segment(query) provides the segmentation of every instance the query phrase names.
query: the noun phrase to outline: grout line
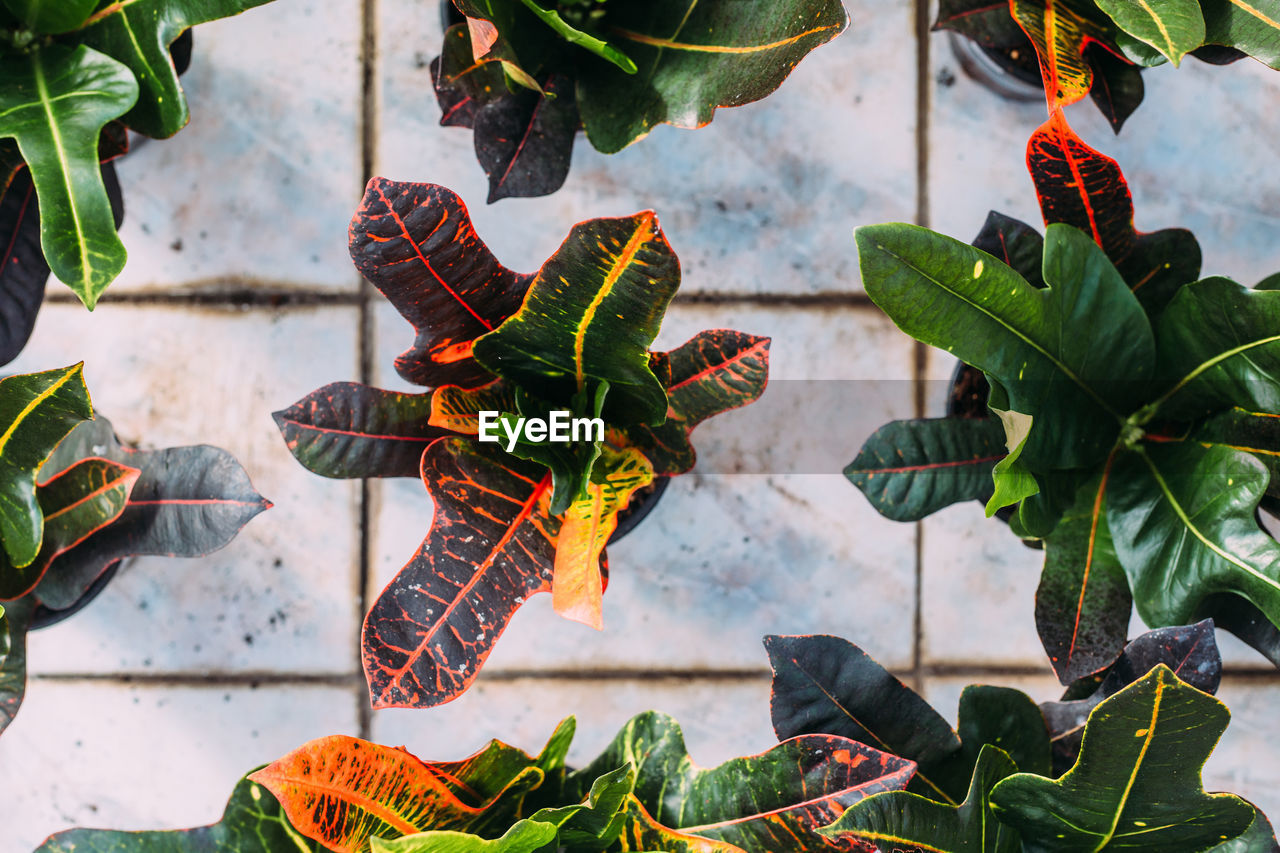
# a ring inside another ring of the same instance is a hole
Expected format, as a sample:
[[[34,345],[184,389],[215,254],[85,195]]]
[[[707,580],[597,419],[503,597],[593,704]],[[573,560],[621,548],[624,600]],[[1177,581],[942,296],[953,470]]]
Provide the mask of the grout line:
[[[361,298],[360,292],[331,292],[293,289],[241,280],[219,280],[231,286],[213,290],[178,292],[104,294],[97,304],[162,305],[190,305],[241,309],[257,307],[277,308],[284,307],[337,305],[342,306],[359,305]],[[77,305],[83,304],[74,295],[57,293],[46,296],[46,303]]]
[[[372,710],[362,666],[361,654],[364,617],[370,604],[368,590],[371,568],[372,547],[370,502],[372,497],[370,479],[360,479],[359,516],[359,560],[356,596],[359,629],[354,640],[355,667],[359,675],[354,686],[359,738],[371,740]],[[372,177],[376,157],[377,135],[377,0],[361,0],[362,22],[362,74],[361,107],[362,122],[361,145],[362,188]],[[372,383],[375,359],[374,316],[371,299],[372,287],[361,277],[359,287],[359,380],[366,385]]]
[[[915,224],[927,227],[929,223],[928,164],[928,141],[930,110],[929,76],[930,0],[914,0],[914,33],[917,51],[916,62],[916,175]],[[923,621],[923,547],[924,529],[922,520],[915,522],[912,681],[917,692],[923,692],[926,672],[923,663],[924,626]],[[913,344],[914,408],[917,419],[925,416],[926,402],[925,383],[926,379],[927,347],[919,341]]]
[[[672,304],[701,305],[715,305],[748,304],[783,307],[868,307],[875,308],[874,304],[865,292],[824,291],[815,293],[799,294],[708,292],[677,293]]]
[[[144,673],[126,674],[94,673],[54,673],[29,675],[29,680],[47,682],[84,682],[150,686],[181,687],[248,687],[252,689],[264,686],[322,686],[346,688],[358,682],[363,687],[363,677],[359,675],[258,672],[239,673]]]

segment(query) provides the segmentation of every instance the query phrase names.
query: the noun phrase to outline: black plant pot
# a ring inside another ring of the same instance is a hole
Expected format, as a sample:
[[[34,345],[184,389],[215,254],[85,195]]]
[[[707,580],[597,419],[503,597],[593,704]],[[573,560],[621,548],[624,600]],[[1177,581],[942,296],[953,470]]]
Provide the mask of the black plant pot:
[[[615,543],[631,532],[642,522],[658,503],[669,484],[670,476],[658,476],[652,483],[639,490],[625,509],[620,512],[617,526],[609,540],[609,544]]]
[[[1005,49],[985,47],[977,42],[956,33],[949,33],[949,44],[954,57],[967,75],[1001,97],[1014,101],[1029,102],[1043,99],[1044,94],[1034,50],[1029,41],[1024,48]]]
[[[117,574],[122,561],[118,560],[109,565],[90,586],[81,597],[69,607],[61,610],[52,610],[41,604],[35,607],[28,630],[34,630],[51,626],[60,622],[79,612],[97,597]]]

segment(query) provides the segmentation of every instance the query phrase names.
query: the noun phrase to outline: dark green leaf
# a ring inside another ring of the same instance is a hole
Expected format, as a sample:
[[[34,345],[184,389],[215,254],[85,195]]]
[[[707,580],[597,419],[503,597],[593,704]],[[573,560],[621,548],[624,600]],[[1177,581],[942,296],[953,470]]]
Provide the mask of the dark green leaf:
[[[1218,593],[1207,596],[1200,604],[1197,614],[1210,619],[1219,627],[1230,632],[1256,650],[1275,666],[1280,669],[1280,629],[1269,620],[1256,605],[1241,596],[1229,593]]]
[[[1181,682],[1166,665],[1159,665],[1150,674],[1101,703],[1089,716],[1078,763],[1058,781],[1023,772],[1005,779],[991,792],[991,805],[998,819],[1019,831],[1032,851],[1200,850],[1244,833],[1253,821],[1254,807],[1230,794],[1205,794],[1199,771],[1226,727],[1229,714],[1221,702]]]
[[[502,90],[502,96],[475,107],[472,118],[476,156],[489,179],[488,203],[511,197],[536,197],[553,193],[562,186],[569,172],[574,139],[580,124],[571,79],[555,73],[543,84],[541,92],[523,88],[513,93]]]
[[[906,791],[882,793],[853,804],[834,824],[823,829],[821,834],[844,840],[851,838],[879,845],[879,849],[941,851],[948,853],[1018,853],[1021,847],[1017,832],[993,818],[987,799],[988,794],[997,783],[1016,772],[1018,768],[1008,755],[996,747],[984,746],[977,760],[971,783],[963,803],[958,806],[949,806]]]
[[[718,106],[735,106],[761,99],[775,90],[808,52],[838,35],[849,23],[839,0],[708,0],[692,4],[684,0],[653,0],[643,3],[616,4],[608,8],[608,39],[636,63],[640,73],[631,74],[600,60],[578,79],[578,102],[589,139],[594,147],[605,153],[618,152],[663,122],[694,129],[709,123]]]
[[[995,257],[1009,266],[1029,283],[1036,287],[1045,287],[1042,272],[1044,239],[1034,228],[1020,221],[991,210],[982,229],[970,244]],[[1007,6],[1003,9],[1007,15]]]
[[[94,15],[82,34],[83,43],[125,64],[137,79],[140,90],[136,105],[125,115],[124,121],[133,130],[155,138],[169,137],[185,126],[189,119],[188,107],[170,51],[170,46],[183,32],[196,25],[238,14],[248,9],[265,4],[271,0],[131,0],[126,3],[113,3]]]
[[[1039,707],[1024,693],[1016,689],[989,685],[969,685],[962,692],[958,708],[958,731],[967,768],[975,767],[982,751],[990,747],[997,747],[1012,758],[1019,770],[1046,775],[1050,768],[1051,752],[1050,735]]]
[[[1122,30],[1157,49],[1177,66],[1186,53],[1200,46],[1205,39],[1205,21],[1198,0],[1162,0],[1154,5],[1143,0],[1096,0],[1099,7],[1110,16]]]
[[[1232,47],[1244,52],[1274,69],[1280,69],[1280,0],[1200,0],[1206,26],[1205,40],[1210,43]]]
[[[1080,489],[1075,503],[1047,538],[1045,563],[1036,597],[1036,625],[1043,645],[1061,683],[1066,684],[1109,667],[1123,650],[1132,609],[1132,599],[1123,568],[1117,558],[1106,516],[1106,501],[1110,472],[1109,464],[1102,475]]]
[[[0,734],[13,721],[23,700],[26,684],[26,641],[30,619],[36,603],[30,596],[11,602],[6,602],[4,623],[7,631],[8,652],[0,661]]]
[[[186,830],[129,832],[88,829],[74,829],[58,833],[49,838],[35,853],[273,853],[286,850],[295,853],[323,853],[328,848],[303,836],[289,824],[278,803],[267,789],[246,779],[237,782],[220,822],[209,826]]]
[[[1267,489],[1268,496],[1280,497],[1280,416],[1233,407],[1195,424],[1184,434],[1171,435],[1164,431],[1153,431],[1147,438],[1159,441],[1192,441],[1208,446],[1221,446],[1250,453],[1267,467],[1270,477]]]
[[[1202,259],[1201,249],[1194,235],[1186,229],[1170,228],[1148,233],[1139,233],[1129,254],[1117,262],[1117,268],[1135,294],[1149,316],[1156,317],[1183,286],[1194,281],[1199,277]]]
[[[42,34],[51,34],[62,33],[77,29],[84,23],[99,1],[97,0],[15,0],[4,0],[4,5],[28,28]]]
[[[986,500],[992,495],[992,468],[1005,455],[1004,430],[997,420],[944,418],[893,422],[879,428],[864,444],[858,455],[844,470],[844,475],[863,492],[879,512],[889,518],[901,521],[917,520],[953,503],[972,499]]]
[[[204,445],[145,451],[121,447],[108,421],[101,417],[76,429],[57,449],[47,464],[50,470],[62,470],[86,456],[100,456],[141,471],[119,519],[54,558],[35,592],[42,604],[54,610],[69,608],[111,563],[130,555],[199,557],[222,548],[254,517],[272,505],[252,485],[242,466],[227,451]]]
[[[635,797],[654,822],[681,833],[726,842],[745,851],[786,850],[798,853],[829,849],[815,830],[833,821],[847,806],[878,792],[903,789],[914,767],[909,761],[836,736],[817,734],[792,738],[759,755],[731,760],[715,768],[701,769],[692,764],[677,722],[665,715],[647,711],[628,722],[600,757],[569,777],[570,788],[580,790],[609,769],[630,765],[636,768]]]
[[[604,41],[573,27],[561,18],[555,9],[545,9],[533,0],[522,0],[525,6],[537,17],[568,42],[583,48],[610,62],[627,74],[635,74],[638,68],[628,57],[616,48]]]
[[[82,373],[82,363],[65,368],[10,377],[0,380],[0,491],[0,539],[11,564],[18,568],[30,564],[39,553],[43,531],[43,518],[36,496],[35,482],[38,470],[57,445],[79,423],[93,417],[92,407]]]
[[[1118,432],[1118,418],[1132,406],[1135,389],[1141,389],[1153,370],[1154,349],[1150,327],[1139,303],[1096,245],[1077,229],[1055,224],[1048,227],[1043,272],[1050,287],[1036,289],[1001,261],[977,249],[916,226],[893,224],[859,228],[856,233],[864,284],[871,298],[907,333],[924,342],[941,347],[998,381],[1008,391],[1008,403],[1001,407],[1052,425],[1052,429],[1032,430],[1021,458],[1031,470],[1088,466],[1104,458]],[[1073,331],[1106,323],[1106,336],[1082,336]],[[1126,380],[1115,379],[1120,365]]]
[[[1035,51],[1026,36],[1010,13],[1008,4],[989,0],[940,0],[938,14],[933,26],[933,30],[948,30],[959,33],[987,47],[1006,49],[1025,46],[1028,51]]]
[[[1091,98],[1118,135],[1127,119],[1142,102],[1144,95],[1144,84],[1140,68],[1120,58],[1098,45],[1091,45],[1084,54],[1093,71],[1094,81],[1090,91]]]
[[[441,125],[473,128],[476,112],[483,106],[494,101],[513,96],[508,90],[500,63],[487,57],[475,61],[467,24],[452,25],[446,32],[441,55],[432,62],[431,71],[438,102],[441,109]]]
[[[376,477],[420,477],[421,454],[432,441],[450,434],[448,430],[430,426],[431,395],[390,392],[357,383],[342,382],[330,384],[308,395],[287,409],[272,414],[290,451],[308,470],[326,477],[341,478]]]
[[[550,402],[565,404],[586,388],[589,380],[610,382],[605,419],[615,423],[662,423],[668,403],[664,388],[649,368],[649,349],[680,280],[679,265],[651,210],[630,217],[591,220],[575,226],[562,245],[537,273],[519,310],[496,330],[476,340],[473,354],[486,368]]]
[[[124,266],[127,254],[117,235],[111,203],[103,183],[98,154],[99,135],[108,122],[125,114],[138,98],[138,83],[128,68],[108,56],[83,45],[74,49],[52,44],[32,53],[0,61],[0,77],[6,84],[0,91],[0,138],[14,137],[29,167],[41,205],[41,236],[44,255],[54,274],[70,287],[91,310],[102,292]]]
[[[820,733],[838,735],[915,762],[919,767],[908,789],[953,805],[959,804],[969,779],[968,769],[960,766],[961,740],[946,721],[931,706],[852,643],[834,636],[770,636],[764,640],[773,670],[771,712],[774,728],[780,740],[806,734]]]
[[[1226,841],[1209,849],[1206,853],[1277,853],[1280,849],[1271,825],[1265,815],[1255,807],[1254,819],[1248,830],[1237,838]]]

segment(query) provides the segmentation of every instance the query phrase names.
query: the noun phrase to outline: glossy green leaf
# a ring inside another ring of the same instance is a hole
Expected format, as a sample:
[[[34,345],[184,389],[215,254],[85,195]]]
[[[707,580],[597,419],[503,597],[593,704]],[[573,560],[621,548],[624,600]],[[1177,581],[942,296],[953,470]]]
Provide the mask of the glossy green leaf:
[[[993,491],[985,506],[986,517],[992,517],[999,509],[1016,504],[1038,493],[1039,487],[1034,475],[1019,461],[1032,428],[1034,419],[1021,413],[992,407],[993,412],[1003,425],[1007,452],[992,468]]]
[[[42,34],[54,34],[66,32],[80,28],[98,4],[98,0],[3,0],[4,4],[27,28]]]
[[[131,491],[140,474],[140,470],[98,458],[87,458],[38,484],[36,494],[44,520],[43,540],[38,557],[25,567],[15,568],[0,556],[0,599],[14,599],[31,591],[56,559],[120,517],[125,509]]]
[[[125,115],[124,121],[133,130],[155,138],[169,137],[185,126],[189,119],[188,107],[169,48],[182,32],[196,25],[238,14],[248,9],[265,4],[271,0],[132,0],[124,3],[112,3],[93,16],[81,35],[84,43],[126,65],[136,78],[140,91],[136,105]]]
[[[959,701],[957,733],[961,739],[965,770],[975,768],[983,750],[994,746],[1012,758],[1019,770],[1047,775],[1051,765],[1051,750],[1050,735],[1039,707],[1029,696],[1017,689],[990,685],[969,685],[963,690]]]
[[[0,734],[13,721],[23,700],[26,684],[26,637],[35,602],[30,596],[13,602],[6,602],[5,607],[4,625],[7,632],[7,652],[0,661]]]
[[[1181,289],[1162,314],[1156,332],[1159,372],[1157,380],[1164,393],[1152,407],[1162,417],[1187,419],[1236,406],[1259,412],[1280,414],[1280,386],[1274,379],[1280,371],[1280,291],[1255,291],[1223,277],[1200,280]]]
[[[126,252],[117,235],[114,215],[102,178],[98,152],[99,135],[106,124],[126,113],[138,99],[138,85],[130,69],[108,56],[83,45],[74,49],[52,44],[35,52],[0,60],[0,77],[6,84],[0,91],[0,139],[14,137],[29,168],[41,203],[41,243],[50,268],[90,309],[125,264]]]
[[[551,403],[566,404],[592,380],[610,382],[605,418],[613,422],[662,423],[668,403],[664,388],[649,368],[649,349],[680,281],[679,264],[651,211],[629,217],[591,220],[575,226],[562,245],[537,273],[519,310],[494,331],[475,340],[473,355],[494,374],[509,379]]]
[[[1255,808],[1254,820],[1247,831],[1236,838],[1224,842],[1209,849],[1206,853],[1274,853],[1280,849],[1273,828],[1264,814]]]
[[[1020,459],[1030,470],[1089,466],[1104,458],[1118,432],[1119,420],[1133,405],[1134,392],[1143,386],[1153,371],[1154,349],[1151,329],[1138,301],[1105,256],[1086,235],[1069,226],[1051,225],[1047,232],[1043,271],[1048,288],[1035,288],[1005,264],[978,249],[912,225],[892,224],[862,227],[856,231],[863,280],[869,295],[904,331],[923,342],[943,348],[1000,383],[1008,391],[1006,409],[1029,415],[1052,428],[1032,429]],[[1109,330],[1105,336],[1079,335],[1075,330],[1103,325]],[[1126,380],[1116,380],[1119,365]]]
[[[476,835],[457,831],[433,831],[404,836],[393,840],[387,840],[377,837],[371,839],[371,853],[535,853],[539,851],[552,850],[557,834],[555,824],[531,820],[519,820],[499,838],[487,840]]]
[[[607,39],[630,58],[640,70],[634,75],[601,61],[578,78],[578,102],[588,138],[598,151],[616,153],[663,122],[689,128],[700,127],[710,122],[717,106],[735,106],[761,99],[775,90],[808,52],[837,36],[849,23],[839,0],[704,0],[698,4],[682,0],[653,0],[642,3],[618,3],[607,7]]]
[[[1019,831],[1038,851],[1107,851],[1201,850],[1244,833],[1253,822],[1254,807],[1230,794],[1205,794],[1199,772],[1226,727],[1230,715],[1221,702],[1181,682],[1168,667],[1159,664],[1150,674],[1101,703],[1089,716],[1079,759],[1073,768],[1058,780],[1021,772],[998,783],[991,794],[991,805],[998,819]]]
[[[1208,446],[1221,446],[1250,453],[1267,467],[1270,477],[1266,494],[1272,497],[1280,497],[1280,416],[1236,407],[1232,407],[1175,434],[1168,430],[1152,431],[1147,439],[1162,442],[1192,441]]]
[[[878,429],[863,445],[857,457],[842,472],[868,499],[881,514],[898,521],[918,520],[944,507],[962,501],[978,499],[985,501],[992,493],[992,469],[1006,454],[1003,427],[994,419],[943,418],[892,422]]]
[[[608,61],[627,74],[634,74],[638,71],[635,63],[621,51],[602,40],[575,28],[565,21],[555,9],[545,9],[533,0],[521,0],[524,4],[537,17],[568,42],[585,49]]]
[[[1280,545],[1259,527],[1254,514],[1269,478],[1264,465],[1249,454],[1225,448],[1183,443],[1147,446],[1141,452],[1124,454],[1117,461],[1107,499],[1107,516],[1118,557],[1129,579],[1139,614],[1148,625],[1180,625],[1196,620],[1201,602],[1211,593],[1234,592],[1254,603],[1275,624],[1280,624]]]
[[[184,830],[128,832],[91,829],[74,829],[58,833],[49,838],[35,853],[275,853],[280,850],[295,853],[323,853],[328,848],[303,836],[291,826],[276,800],[267,789],[244,778],[236,784],[220,821],[214,825]]]
[[[1105,510],[1110,468],[1081,489],[1072,508],[1067,511],[1047,538],[1045,564],[1036,596],[1036,625],[1042,643],[1060,681],[1065,685],[1108,667],[1123,651],[1132,609],[1132,599],[1125,573],[1115,552]]]
[[[1201,45],[1205,39],[1205,21],[1198,0],[1160,0],[1156,4],[1145,0],[1096,0],[1099,7],[1110,16],[1120,29],[1154,47],[1177,66],[1185,54]]]
[[[1232,47],[1242,51],[1274,69],[1280,70],[1280,0],[1200,0],[1206,26],[1206,42]]]
[[[0,477],[0,539],[11,564],[18,568],[30,564],[39,553],[43,534],[43,516],[37,499],[35,482],[39,468],[62,439],[80,422],[93,417],[92,407],[82,373],[82,363],[65,368],[9,377],[0,381]]]
[[[966,797],[959,806],[949,806],[906,791],[881,793],[854,804],[833,824],[821,830],[824,835],[843,840],[854,839],[878,845],[879,849],[912,849],[934,853],[1017,853],[1022,849],[1017,832],[995,819],[987,799],[992,787],[1018,770],[1012,759],[998,747],[983,746]]]
[[[903,789],[914,767],[911,762],[826,733],[792,738],[759,755],[735,759],[710,769],[697,768],[688,755],[680,728],[671,717],[649,711],[630,720],[601,755],[583,769],[568,776],[569,792],[577,792],[609,769],[630,765],[636,769],[635,797],[643,813],[663,827],[685,835],[723,842],[746,851],[785,850],[801,853],[830,849],[815,830],[833,821],[846,807],[877,792]],[[624,837],[634,837],[636,814],[624,830]],[[630,850],[655,848],[626,846]]]

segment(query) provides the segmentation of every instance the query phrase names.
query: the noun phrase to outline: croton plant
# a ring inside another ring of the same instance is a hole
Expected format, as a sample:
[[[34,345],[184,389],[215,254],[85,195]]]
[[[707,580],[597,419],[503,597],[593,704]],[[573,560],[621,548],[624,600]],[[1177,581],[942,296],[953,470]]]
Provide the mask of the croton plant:
[[[201,556],[225,546],[250,519],[272,505],[254,490],[242,467],[227,452],[207,445],[146,451],[121,446],[106,418],[95,416],[79,364],[65,368],[0,379],[0,600],[4,607],[0,647],[0,732],[14,719],[25,692],[25,649],[27,629],[50,622],[79,604],[83,596],[123,559],[134,555]]]
[[[1011,0],[1007,3],[984,0],[941,0],[934,28],[959,33],[1003,57],[1007,63],[1042,77],[1051,110],[1091,97],[1117,132],[1142,101],[1144,90],[1141,69],[1169,61],[1176,65],[1188,54],[1211,64],[1226,64],[1247,56],[1280,70],[1280,2],[1273,0],[1161,0],[1149,3],[1130,0]]]
[[[1199,772],[1230,719],[1226,707],[1213,697],[1222,671],[1211,624],[1206,623],[1149,633],[1132,642],[1104,678],[1074,685],[1061,700],[1037,704],[1016,689],[975,684],[963,690],[957,731],[922,699],[855,646],[831,636],[770,636],[765,641],[773,666],[772,719],[780,743],[765,752],[703,770],[692,763],[678,724],[666,715],[649,711],[630,720],[597,758],[578,770],[565,766],[576,723],[567,718],[536,756],[497,741],[462,761],[427,762],[404,750],[337,735],[313,741],[239,781],[220,823],[192,830],[137,833],[78,829],[54,835],[36,853],[152,850],[263,853],[285,850],[393,853],[590,853],[637,851],[680,853],[817,853],[821,851],[932,851],[952,853],[1108,850],[1239,853],[1277,850],[1271,826],[1259,810],[1235,795],[1205,793]]]
[[[429,707],[455,698],[469,685],[517,608],[532,595],[550,591],[556,612],[599,628],[606,573],[605,548],[621,511],[654,479],[682,474],[696,463],[690,433],[703,419],[756,400],[767,382],[769,339],[731,330],[704,331],[670,353],[649,351],[680,280],[679,264],[652,212],[579,223],[537,273],[521,275],[503,267],[476,234],[461,198],[441,186],[374,179],[350,227],[350,251],[358,268],[416,329],[416,343],[395,362],[402,378],[434,389],[422,394],[397,393],[346,382],[328,385],[274,416],[291,451],[310,470],[329,477],[421,476],[435,504],[433,526],[418,552],[378,598],[364,621],[363,662],[375,707]],[[568,443],[543,443],[522,420],[544,418],[554,410],[604,422],[603,434],[574,435]],[[481,412],[500,413],[502,441],[482,441]]]
[[[649,133],[659,123],[694,129],[709,124],[717,107],[740,105],[761,99],[774,91],[808,52],[837,36],[849,23],[839,0],[701,0],[452,0],[466,20],[447,29],[441,53],[432,63],[432,74],[442,114],[441,125],[473,128],[476,156],[489,178],[489,202],[512,196],[541,196],[557,191],[568,175],[574,138],[581,127],[597,151],[616,153]]]
[[[127,150],[129,130],[154,138],[170,137],[188,123],[188,106],[178,79],[190,56],[189,36],[175,44],[192,26],[239,13],[270,0],[1,0],[0,17],[0,364],[14,359],[29,337],[50,270],[91,309],[125,264],[127,253],[116,232],[123,209],[112,161]]]

